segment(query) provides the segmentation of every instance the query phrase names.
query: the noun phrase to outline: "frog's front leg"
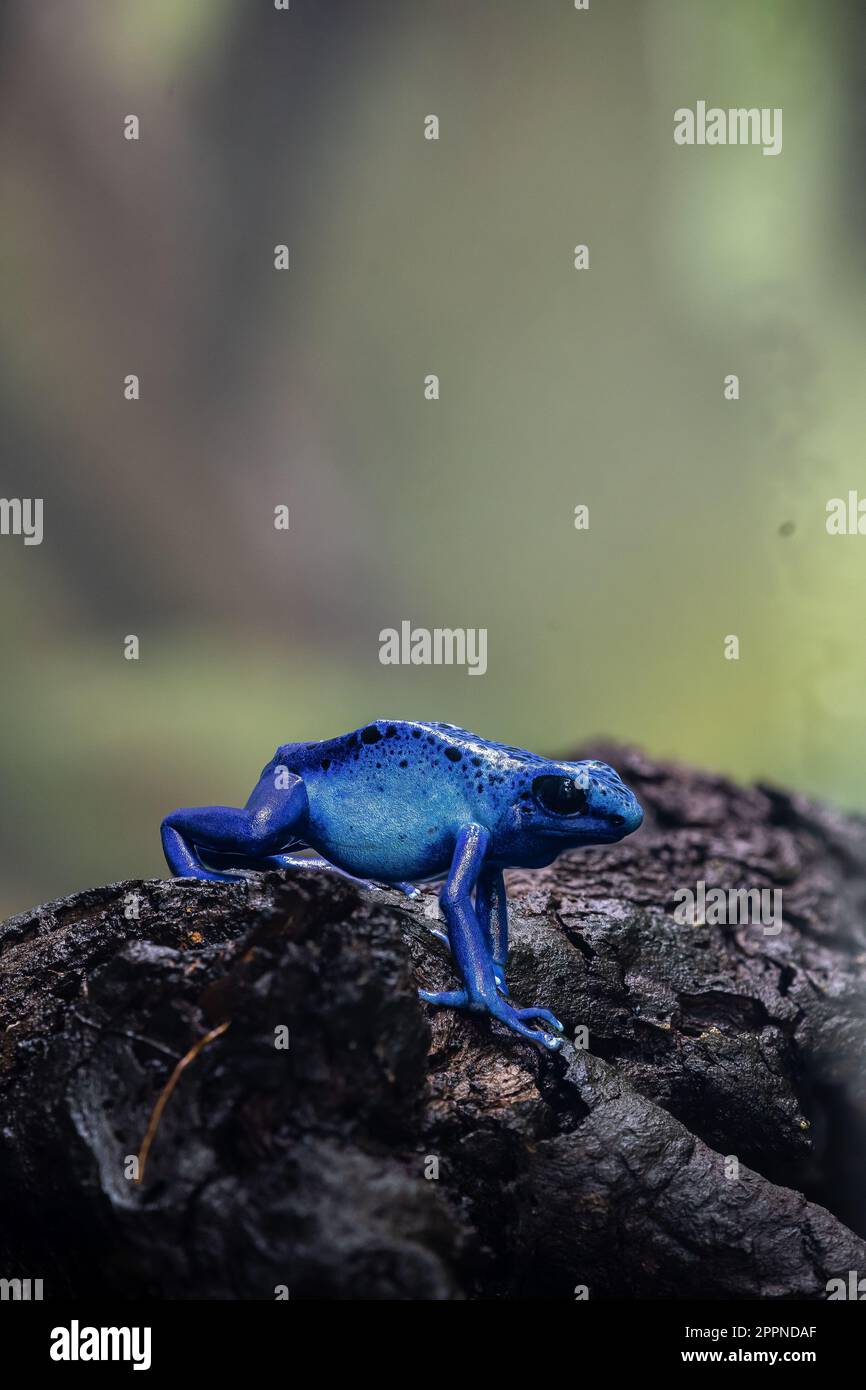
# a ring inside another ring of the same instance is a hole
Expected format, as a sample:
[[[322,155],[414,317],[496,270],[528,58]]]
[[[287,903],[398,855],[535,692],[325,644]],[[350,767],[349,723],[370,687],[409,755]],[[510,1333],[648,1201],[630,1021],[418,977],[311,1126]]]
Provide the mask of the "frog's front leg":
[[[487,865],[480,874],[475,893],[475,906],[478,919],[485,936],[493,963],[495,979],[500,992],[507,997],[509,992],[505,972],[508,950],[507,898],[502,870]]]
[[[499,994],[494,965],[486,935],[479,922],[471,899],[484,865],[484,857],[490,842],[490,833],[481,826],[473,824],[461,831],[457,839],[449,875],[440,898],[447,924],[452,953],[463,984],[463,990],[438,993],[420,991],[420,997],[429,1003],[447,1007],[456,1007],[490,1014],[524,1037],[551,1050],[558,1048],[561,1040],[526,1026],[530,1020],[538,1019],[562,1032],[562,1026],[547,1009],[516,1009]]]

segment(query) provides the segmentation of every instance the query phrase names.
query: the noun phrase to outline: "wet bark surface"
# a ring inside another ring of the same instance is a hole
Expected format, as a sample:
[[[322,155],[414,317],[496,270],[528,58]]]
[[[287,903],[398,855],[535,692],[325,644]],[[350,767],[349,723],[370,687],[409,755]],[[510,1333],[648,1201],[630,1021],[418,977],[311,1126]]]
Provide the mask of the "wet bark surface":
[[[584,1286],[590,1297],[825,1298],[828,1279],[866,1272],[866,993],[866,822],[774,789],[737,787],[722,778],[654,762],[628,749],[598,749],[636,790],[648,813],[641,831],[622,845],[566,855],[547,870],[509,875],[512,936],[509,979],[515,1003],[551,1007],[579,1043],[545,1055],[494,1022],[421,1005],[415,990],[454,985],[448,953],[429,930],[440,923],[435,891],[411,901],[389,891],[366,892],[331,876],[270,874],[230,886],[188,880],[129,882],[93,889],[8,920],[0,930],[0,1276],[43,1278],[46,1296],[255,1298],[568,1298]],[[782,920],[774,926],[676,922],[675,893],[703,881],[708,887],[782,890]],[[135,1164],[150,1134],[143,1178]]]

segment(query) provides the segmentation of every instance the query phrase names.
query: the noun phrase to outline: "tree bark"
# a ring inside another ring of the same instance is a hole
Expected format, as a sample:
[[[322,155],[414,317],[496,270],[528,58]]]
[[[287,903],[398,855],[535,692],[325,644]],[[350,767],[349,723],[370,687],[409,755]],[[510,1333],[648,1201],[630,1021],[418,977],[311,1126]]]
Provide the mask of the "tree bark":
[[[447,951],[431,934],[439,909],[432,889],[413,902],[389,891],[365,892],[331,876],[270,874],[230,886],[188,880],[127,882],[87,891],[8,920],[0,931],[0,1275],[44,1279],[45,1296],[364,1299],[589,1298],[826,1298],[828,1280],[866,1272],[866,1067],[866,822],[769,787],[747,788],[622,749],[600,749],[636,790],[648,813],[642,830],[619,846],[569,854],[545,871],[509,875],[512,947],[508,973],[515,1002],[548,1006],[588,1044],[545,1056],[495,1023],[419,1004],[416,990],[454,984]],[[755,925],[678,925],[674,894],[703,880],[708,887],[782,890],[783,916],[778,932]],[[136,1182],[136,1161],[150,1130],[144,1175]]]

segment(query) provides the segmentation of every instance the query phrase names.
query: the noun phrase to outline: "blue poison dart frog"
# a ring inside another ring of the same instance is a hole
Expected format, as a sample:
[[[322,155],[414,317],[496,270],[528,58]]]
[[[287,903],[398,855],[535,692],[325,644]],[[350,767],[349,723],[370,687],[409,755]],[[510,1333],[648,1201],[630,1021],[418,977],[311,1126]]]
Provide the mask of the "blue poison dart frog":
[[[492,1015],[524,1038],[552,1050],[559,1046],[562,1026],[547,1008],[515,1008],[509,999],[505,976],[508,942],[504,867],[545,867],[567,848],[614,843],[640,827],[643,810],[612,768],[598,761],[553,761],[443,723],[378,720],[354,732],[319,742],[285,744],[276,750],[243,809],[221,806],[174,810],[162,823],[164,855],[173,874],[229,882],[251,871],[283,868],[333,870],[369,886],[387,884],[411,895],[419,882],[445,879],[440,898],[448,934],[437,933],[449,946],[463,987],[439,993],[419,991],[426,1003]]]

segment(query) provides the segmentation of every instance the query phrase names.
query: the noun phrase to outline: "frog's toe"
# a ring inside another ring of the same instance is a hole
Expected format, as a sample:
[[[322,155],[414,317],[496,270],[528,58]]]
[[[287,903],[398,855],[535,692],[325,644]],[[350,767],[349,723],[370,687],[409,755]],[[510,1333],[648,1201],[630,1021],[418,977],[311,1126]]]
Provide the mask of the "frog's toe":
[[[527,1027],[521,1023],[509,1025],[523,1036],[551,1052],[555,1052],[559,1050],[562,1044],[562,1038],[541,1030],[535,1030]]]
[[[495,1005],[490,1008],[490,1013],[514,1032],[549,1051],[556,1051],[561,1047],[562,1039],[542,1030],[533,1029],[527,1026],[527,1020],[539,1018],[561,1032],[563,1027],[548,1010],[535,1008],[517,1010],[500,998]]]
[[[424,1001],[430,1004],[443,1007],[464,1008],[468,1007],[468,993],[464,990],[448,991],[435,993],[419,989],[419,997]]]
[[[391,885],[395,888],[400,891],[406,896],[411,899],[417,898],[421,896],[420,889],[410,882],[405,882],[399,881]]]
[[[534,1007],[517,1010],[517,1016],[522,1021],[527,1021],[533,1019],[544,1021],[560,1033],[564,1032],[563,1024],[555,1017],[552,1012],[544,1008]]]
[[[540,1031],[535,1034],[535,1041],[549,1051],[554,1052],[559,1050],[562,1044],[562,1038],[558,1037]]]
[[[499,967],[494,970],[494,977],[498,991],[504,998],[508,999],[510,995],[509,987],[506,978],[504,969]]]

